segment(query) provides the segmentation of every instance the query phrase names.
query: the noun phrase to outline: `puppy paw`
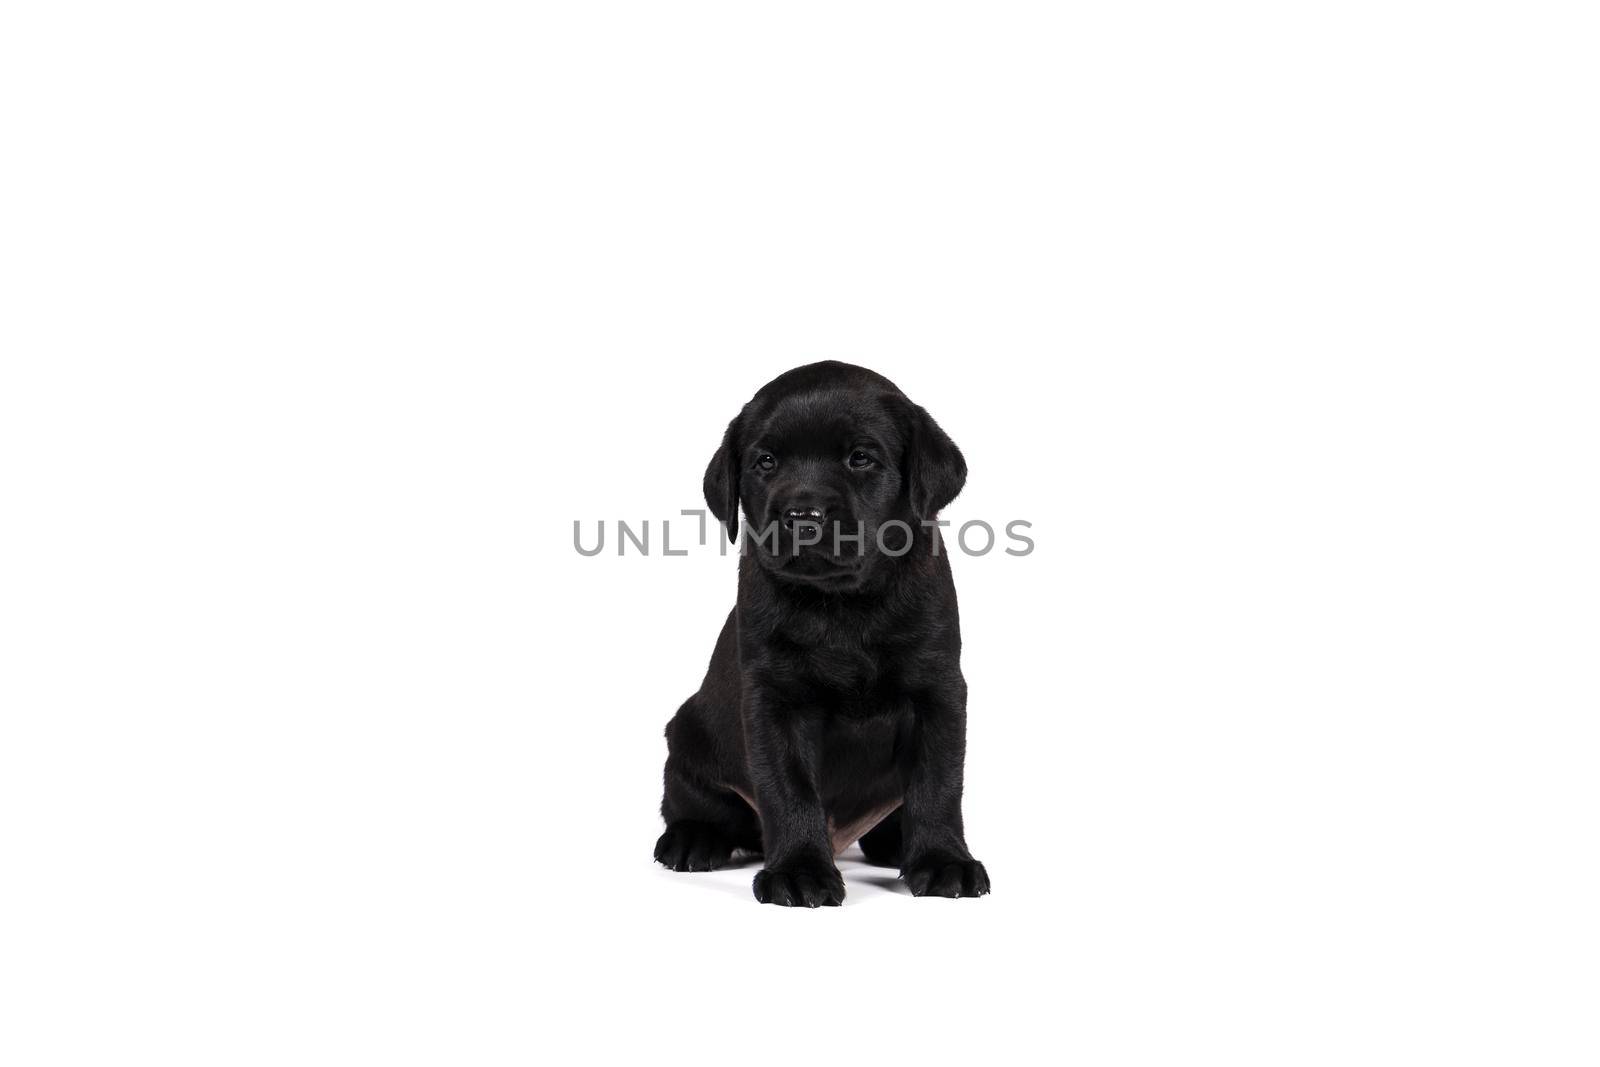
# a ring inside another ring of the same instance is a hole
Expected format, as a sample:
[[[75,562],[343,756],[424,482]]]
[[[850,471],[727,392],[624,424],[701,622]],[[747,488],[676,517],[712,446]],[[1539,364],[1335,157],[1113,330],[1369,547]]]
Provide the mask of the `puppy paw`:
[[[990,892],[990,882],[983,863],[970,859],[930,858],[906,866],[900,874],[914,896],[934,896],[952,898],[981,896]]]
[[[730,839],[716,827],[705,823],[682,820],[669,824],[655,846],[654,858],[669,869],[681,872],[709,871],[726,864],[731,857],[734,847]]]
[[[810,865],[803,864],[784,867],[763,869],[755,876],[753,887],[754,895],[759,902],[787,906],[814,908],[820,906],[838,906],[843,902],[845,891],[842,876],[830,862]]]

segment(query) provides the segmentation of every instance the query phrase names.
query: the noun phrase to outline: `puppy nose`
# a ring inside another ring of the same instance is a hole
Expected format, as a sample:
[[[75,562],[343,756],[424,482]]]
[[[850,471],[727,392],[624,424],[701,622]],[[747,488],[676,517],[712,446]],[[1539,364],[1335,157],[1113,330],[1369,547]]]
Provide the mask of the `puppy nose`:
[[[821,508],[814,506],[794,506],[785,509],[782,514],[785,525],[793,526],[797,522],[807,521],[821,523],[826,515]]]

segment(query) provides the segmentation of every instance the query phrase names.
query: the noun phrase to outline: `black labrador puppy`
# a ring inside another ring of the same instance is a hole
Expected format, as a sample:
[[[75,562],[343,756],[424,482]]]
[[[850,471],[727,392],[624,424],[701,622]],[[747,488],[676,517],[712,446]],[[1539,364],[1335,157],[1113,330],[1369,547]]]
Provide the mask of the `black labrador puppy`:
[[[885,378],[861,367],[824,361],[791,370],[764,386],[730,424],[704,476],[704,492],[711,511],[738,542],[741,505],[747,522],[741,547],[737,602],[719,636],[705,680],[670,720],[662,813],[666,823],[654,857],[673,871],[705,871],[725,864],[736,848],[763,853],[765,865],[753,882],[758,901],[789,906],[840,905],[846,890],[833,858],[858,839],[869,862],[898,868],[913,894],[950,897],[987,894],[990,879],[965,842],[961,810],[967,689],[960,667],[960,633],[950,562],[933,519],[962,489],[967,472],[963,455],[931,417]]]

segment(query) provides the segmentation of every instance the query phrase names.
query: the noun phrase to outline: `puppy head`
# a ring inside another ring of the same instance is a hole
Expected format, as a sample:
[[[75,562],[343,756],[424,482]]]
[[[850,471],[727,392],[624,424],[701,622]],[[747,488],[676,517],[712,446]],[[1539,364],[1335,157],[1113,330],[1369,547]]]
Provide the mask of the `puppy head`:
[[[953,500],[964,484],[967,469],[960,451],[923,408],[912,403],[891,381],[863,368],[831,361],[793,369],[764,386],[731,422],[705,473],[704,490],[709,508],[736,541],[742,509],[752,536],[751,550],[761,565],[780,579],[845,590],[861,584],[874,569],[898,558],[905,543],[905,531],[895,526],[878,534],[883,525],[897,520],[915,530]]]

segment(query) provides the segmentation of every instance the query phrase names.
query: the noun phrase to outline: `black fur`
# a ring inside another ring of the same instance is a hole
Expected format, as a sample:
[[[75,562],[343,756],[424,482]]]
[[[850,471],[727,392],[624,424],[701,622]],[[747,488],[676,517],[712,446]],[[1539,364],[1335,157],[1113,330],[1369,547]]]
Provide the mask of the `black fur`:
[[[740,562],[737,603],[723,628],[701,687],[670,720],[662,813],[667,825],[654,850],[656,859],[674,871],[708,870],[727,863],[736,849],[764,853],[753,891],[761,902],[812,907],[841,904],[846,889],[832,857],[857,836],[869,862],[897,866],[914,895],[977,896],[989,892],[989,877],[965,844],[961,810],[966,702],[955,591],[947,552],[933,529],[922,526],[961,491],[967,472],[961,452],[929,415],[886,379],[864,368],[826,361],[791,370],[762,388],[729,425],[704,477],[704,492],[711,511],[737,541],[741,506],[748,523]]]

